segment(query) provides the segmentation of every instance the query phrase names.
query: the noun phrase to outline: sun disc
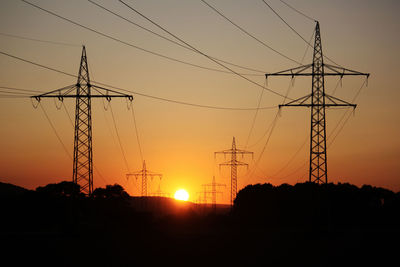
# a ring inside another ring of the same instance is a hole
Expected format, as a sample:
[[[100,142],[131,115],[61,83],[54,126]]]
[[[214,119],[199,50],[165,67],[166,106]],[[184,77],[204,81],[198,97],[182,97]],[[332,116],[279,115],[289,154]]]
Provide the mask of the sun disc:
[[[187,201],[189,199],[189,195],[187,191],[184,189],[180,189],[176,191],[174,195],[174,198],[177,200]]]

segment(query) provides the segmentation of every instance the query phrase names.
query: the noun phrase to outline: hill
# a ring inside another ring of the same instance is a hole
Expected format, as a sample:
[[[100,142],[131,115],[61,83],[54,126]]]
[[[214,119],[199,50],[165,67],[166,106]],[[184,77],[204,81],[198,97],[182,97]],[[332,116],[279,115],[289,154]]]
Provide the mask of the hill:
[[[2,195],[1,207],[0,234],[4,246],[2,262],[13,262],[13,266],[39,265],[60,266],[105,266],[180,265],[287,266],[360,266],[377,262],[379,267],[397,258],[400,234],[399,212],[400,208],[399,194],[385,189],[368,186],[358,187],[348,184],[336,184],[319,185],[304,183],[300,184],[275,186],[268,184],[249,185],[238,193],[232,211],[226,206],[219,206],[215,214],[210,206],[178,201],[167,198],[129,196],[121,186],[113,185],[96,189],[92,198],[77,194],[77,187],[68,181],[41,187],[23,194]]]
[[[9,197],[13,197],[20,196],[28,191],[28,190],[22,187],[17,186],[12,184],[0,182],[0,197],[5,198]]]

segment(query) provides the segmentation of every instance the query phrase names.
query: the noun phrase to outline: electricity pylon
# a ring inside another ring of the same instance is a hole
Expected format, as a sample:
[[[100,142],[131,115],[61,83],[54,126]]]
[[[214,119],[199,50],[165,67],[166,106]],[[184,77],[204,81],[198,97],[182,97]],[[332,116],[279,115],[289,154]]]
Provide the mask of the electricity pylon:
[[[161,190],[161,182],[158,186],[157,192],[156,190],[152,195],[154,196],[161,197],[170,197],[170,194],[165,192]]]
[[[225,157],[228,154],[232,155],[231,156],[231,160],[223,163],[219,164],[219,167],[224,166],[230,166],[231,168],[231,204],[233,207],[233,201],[235,200],[237,193],[237,167],[240,166],[246,166],[248,169],[248,164],[237,160],[237,154],[242,155],[243,158],[245,154],[251,154],[253,158],[253,152],[237,149],[236,146],[235,137],[233,137],[232,146],[232,148],[230,149],[217,152],[214,153],[215,157],[218,154],[224,154]]]
[[[92,122],[91,99],[94,98],[104,98],[108,101],[111,101],[111,98],[122,97],[129,99],[129,101],[133,101],[133,96],[125,94],[106,88],[95,85],[90,83],[89,72],[85,46],[83,46],[77,82],[78,83],[32,97],[33,98],[40,102],[41,98],[56,98],[60,101],[62,101],[66,98],[72,98],[76,99],[75,119],[73,163],[73,175],[72,179],[74,183],[80,185],[80,192],[90,196],[93,191],[93,162],[92,129]]]
[[[154,176],[155,177],[159,177],[160,181],[162,178],[162,174],[154,173],[148,170],[147,170],[145,161],[144,159],[142,170],[140,170],[140,171],[128,174],[126,174],[127,179],[129,179],[130,176],[134,176],[136,179],[137,180],[140,176],[142,180],[141,196],[146,196],[148,195],[147,188],[147,179],[149,176],[152,180]]]
[[[203,191],[199,192],[196,192],[196,193],[198,196],[198,203],[203,204],[207,204],[207,201],[209,197],[205,187],[203,185]]]
[[[209,193],[210,195],[211,193],[212,202],[212,206],[214,210],[214,213],[216,210],[216,202],[217,194],[222,194],[222,192],[218,191],[217,192],[217,187],[226,187],[226,184],[216,183],[215,178],[215,176],[213,176],[213,178],[212,183],[204,184],[203,185],[205,194]],[[208,189],[211,188],[210,190]]]
[[[310,154],[309,181],[317,183],[328,183],[327,166],[326,130],[326,124],[325,109],[328,107],[351,107],[356,108],[356,105],[347,102],[326,94],[324,76],[340,76],[340,78],[350,75],[357,76],[356,75],[369,77],[369,73],[363,73],[338,66],[330,65],[324,63],[323,56],[319,23],[318,20],[316,23],[314,48],[313,57],[313,63],[274,73],[265,74],[266,78],[269,76],[289,76],[293,78],[296,76],[312,76],[312,90],[310,94],[300,98],[279,106],[279,108],[284,107],[298,106],[307,107],[311,107],[311,120],[310,143]],[[311,69],[311,73],[306,71]]]

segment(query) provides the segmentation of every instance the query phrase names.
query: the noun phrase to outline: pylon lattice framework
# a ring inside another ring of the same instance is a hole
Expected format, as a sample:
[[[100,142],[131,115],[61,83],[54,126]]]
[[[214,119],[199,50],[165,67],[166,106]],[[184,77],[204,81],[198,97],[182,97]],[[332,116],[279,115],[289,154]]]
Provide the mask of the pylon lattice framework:
[[[222,194],[222,192],[218,191],[217,192],[217,187],[226,187],[226,185],[225,184],[217,183],[215,179],[215,176],[213,176],[213,178],[212,183],[205,184],[201,185],[204,187],[204,194],[211,194],[212,204],[214,211],[216,210],[217,194]],[[211,191],[207,189],[211,187]],[[206,196],[205,197],[206,199]]]
[[[229,154],[231,155],[231,160],[223,163],[219,164],[220,168],[222,166],[230,166],[231,168],[231,197],[230,202],[232,206],[237,194],[237,170],[238,166],[244,166],[248,167],[248,164],[237,160],[237,156],[238,154],[243,156],[247,154],[251,154],[253,157],[253,152],[237,149],[236,146],[235,137],[233,137],[232,145],[231,149],[215,152],[215,156],[218,154],[222,154],[225,156]]]
[[[265,74],[266,78],[270,76],[289,76],[293,78],[296,76],[312,76],[312,89],[311,94],[300,98],[279,106],[279,108],[284,107],[296,106],[311,107],[311,120],[310,143],[309,182],[328,183],[327,164],[326,131],[326,116],[325,109],[328,107],[351,107],[356,108],[356,105],[347,102],[326,94],[324,76],[340,76],[340,78],[350,75],[357,76],[364,76],[369,77],[369,73],[363,73],[337,66],[325,64],[323,60],[323,55],[319,23],[317,20],[315,31],[315,37],[313,57],[313,63],[274,73]],[[311,68],[312,72],[305,72]],[[326,67],[330,72],[325,72]]]
[[[127,179],[129,179],[130,176],[134,176],[137,180],[140,176],[142,180],[141,193],[142,196],[148,196],[148,188],[147,186],[148,182],[148,178],[149,176],[152,180],[154,176],[155,177],[159,177],[160,181],[162,178],[162,174],[154,173],[148,170],[147,171],[146,163],[147,162],[143,161],[143,165],[142,170],[141,170],[137,172],[126,174]]]
[[[87,195],[91,195],[93,191],[93,155],[92,132],[92,123],[91,100],[93,98],[105,98],[111,102],[111,98],[120,97],[126,98],[132,101],[134,96],[121,93],[114,90],[98,86],[90,83],[89,71],[88,66],[85,46],[83,45],[77,82],[76,84],[68,86],[49,92],[40,95],[32,96],[35,99],[40,103],[41,98],[56,98],[62,102],[65,98],[76,98],[74,139],[73,166],[73,176],[72,181],[80,186],[80,192]]]

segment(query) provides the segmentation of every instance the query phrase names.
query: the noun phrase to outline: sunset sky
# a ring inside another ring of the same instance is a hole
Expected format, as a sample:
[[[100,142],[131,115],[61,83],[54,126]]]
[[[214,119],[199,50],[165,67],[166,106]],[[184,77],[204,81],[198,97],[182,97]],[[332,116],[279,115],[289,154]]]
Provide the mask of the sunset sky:
[[[320,22],[323,51],[325,55],[344,67],[371,74],[367,87],[363,87],[355,102],[358,106],[342,129],[338,123],[347,109],[332,109],[327,111],[328,175],[329,182],[347,182],[360,186],[367,183],[400,192],[400,93],[398,79],[400,68],[400,20],[398,16],[400,2],[395,0],[374,1],[370,0],[285,0],[289,4]],[[183,105],[134,95],[133,103],[141,147],[149,170],[163,174],[160,189],[172,195],[182,187],[190,193],[189,201],[196,201],[203,184],[211,182],[214,174],[217,182],[227,184],[217,202],[229,204],[230,170],[217,165],[226,160],[223,156],[214,157],[214,152],[229,149],[235,135],[238,148],[254,151],[254,160],[247,156],[238,160],[249,163],[249,170],[240,168],[237,188],[255,183],[292,184],[308,180],[310,113],[308,108],[283,108],[263,153],[269,134],[264,135],[277,113],[277,108],[259,110],[251,132],[256,110],[222,110]],[[234,74],[202,69],[172,61],[140,50],[71,24],[21,1],[1,0],[0,5],[0,51],[72,74],[78,74],[82,45],[86,46],[91,79],[125,89],[158,97],[207,106],[246,108],[256,108],[262,89]],[[72,161],[60,143],[41,109],[35,109],[29,98],[8,98],[0,92],[0,181],[30,188],[72,179]],[[132,6],[207,55],[264,72],[273,72],[298,66],[293,62],[265,47],[239,30],[199,0],[149,0],[143,1],[125,0]],[[142,164],[131,111],[124,99],[113,99],[111,103],[128,166],[124,162],[109,108],[105,111],[103,101],[95,98],[92,102],[94,161],[94,188],[119,182],[131,195],[139,195],[140,181],[126,180],[126,173],[141,170]],[[225,70],[203,56],[182,48],[141,29],[85,0],[30,0],[28,1],[76,22],[133,45],[173,58],[214,69]],[[312,62],[312,50],[260,0],[206,0],[230,19],[273,48],[299,62],[307,49],[303,64]],[[76,79],[0,54],[0,86],[34,90],[46,92],[76,83]],[[73,127],[64,109],[58,110],[54,99],[42,99],[42,104],[70,154],[73,150]],[[301,35],[308,41],[314,33],[315,23],[294,11],[279,0],[266,1]],[[364,77],[345,77],[337,88],[339,77],[326,77],[326,92],[351,102],[365,81]],[[161,35],[172,38],[116,0],[92,0],[116,13]],[[295,80],[288,97],[295,99],[311,92],[311,77],[300,77]],[[266,85],[271,89],[284,95],[291,83],[290,78],[270,77]],[[281,105],[283,98],[264,90],[260,107]],[[232,67],[236,72],[257,74],[248,78],[260,84],[266,83],[263,73]],[[70,116],[74,116],[75,101],[66,98],[65,105]],[[159,180],[149,181],[150,194],[158,189]]]

